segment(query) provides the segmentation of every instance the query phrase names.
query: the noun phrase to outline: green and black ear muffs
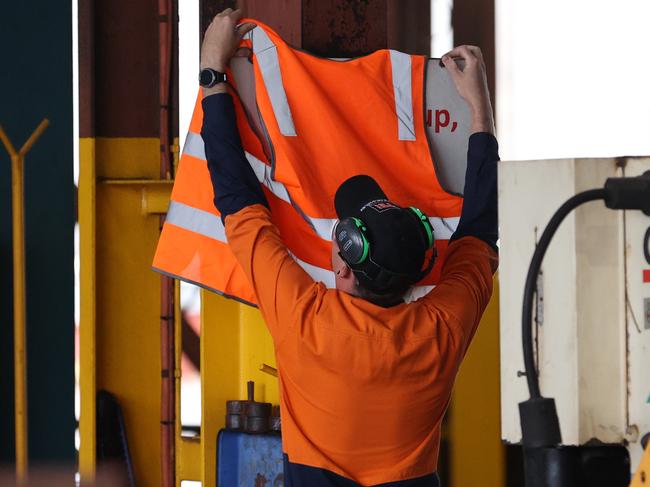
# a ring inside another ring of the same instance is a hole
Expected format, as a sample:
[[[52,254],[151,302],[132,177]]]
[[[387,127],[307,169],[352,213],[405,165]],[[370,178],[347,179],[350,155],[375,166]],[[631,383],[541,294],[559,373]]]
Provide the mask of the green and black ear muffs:
[[[368,258],[370,254],[370,244],[366,236],[367,228],[361,219],[354,217],[349,217],[338,221],[335,231],[335,237],[339,246],[339,251],[345,262],[351,265],[356,265],[364,263]],[[409,209],[419,221],[425,238],[426,246],[427,250],[432,248],[435,242],[434,231],[428,218],[422,211],[415,207],[409,207]],[[431,267],[427,266],[430,271]]]
[[[349,217],[339,221],[336,226],[335,231],[335,235],[339,248],[339,252],[344,261],[350,265],[354,265],[361,264],[367,260],[370,252],[370,245],[365,233],[367,229],[364,223],[359,218],[353,217]]]
[[[434,249],[425,268],[415,275],[403,274],[391,271],[373,261],[370,250],[370,243],[366,235],[367,227],[361,219],[354,217],[350,217],[340,220],[335,227],[334,235],[339,247],[339,254],[346,263],[356,272],[360,272],[372,280],[375,292],[381,294],[390,289],[416,283],[424,277],[431,271],[437,256],[434,246],[435,239],[433,229],[427,216],[415,207],[407,208],[411,213],[421,224],[422,235],[427,250]],[[363,269],[359,269],[358,265],[363,265]]]

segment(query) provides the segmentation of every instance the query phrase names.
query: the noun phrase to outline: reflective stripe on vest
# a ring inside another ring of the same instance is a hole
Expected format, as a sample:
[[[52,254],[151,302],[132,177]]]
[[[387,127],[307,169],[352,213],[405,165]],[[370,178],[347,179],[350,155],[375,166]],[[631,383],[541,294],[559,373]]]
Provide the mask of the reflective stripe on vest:
[[[204,211],[172,200],[169,207],[166,223],[172,224],[211,239],[227,244],[224,227],[219,217]],[[321,282],[328,288],[332,289],[336,288],[334,272],[308,263],[300,259],[294,254],[289,252],[292,257],[314,281]],[[413,287],[405,298],[406,302],[414,301],[427,294],[435,286],[426,285]],[[183,279],[182,276],[172,275],[172,277]],[[220,290],[208,289],[220,293]],[[200,285],[202,283],[194,283]]]
[[[225,229],[220,217],[202,210],[177,202],[171,200],[167,215],[166,222],[196,233],[208,238],[227,244]],[[335,288],[335,280],[333,272],[308,263],[300,259],[294,254],[290,252],[290,254],[299,265],[316,281],[321,282],[329,288]]]
[[[265,86],[269,96],[278,125],[282,134],[286,136],[297,136],[282,79],[279,59],[276,47],[262,28],[255,28],[247,35],[252,42],[253,50],[263,78]]]
[[[227,242],[223,225],[220,217],[206,211],[175,201],[171,201],[168,210],[166,218],[166,223],[170,223],[198,234],[223,242]]]
[[[267,187],[274,195],[286,202],[294,205],[285,186],[271,178],[271,168],[248,152],[245,152],[246,158],[253,169],[260,183]],[[448,240],[455,231],[459,223],[460,217],[450,217],[446,218],[438,217],[428,217],[434,231],[434,235],[436,239]],[[314,218],[307,215],[298,208],[300,214],[310,225],[318,236],[325,240],[331,241],[331,234],[333,227],[337,220],[324,218]],[[183,149],[183,153],[199,159],[206,160],[204,143],[200,134],[189,132]]]
[[[390,50],[390,54],[392,73],[392,79],[398,128],[398,136],[399,140],[416,140],[414,127],[412,93],[412,81],[411,58],[408,54],[393,50]]]

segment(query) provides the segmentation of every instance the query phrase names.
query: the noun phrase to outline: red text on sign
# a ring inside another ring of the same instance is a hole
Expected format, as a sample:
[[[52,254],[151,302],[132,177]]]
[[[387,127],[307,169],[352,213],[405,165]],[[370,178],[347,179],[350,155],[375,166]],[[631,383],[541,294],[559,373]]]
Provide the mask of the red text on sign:
[[[450,123],[451,123],[450,131],[453,133],[457,128],[458,125],[456,121],[452,121],[449,111],[445,109],[438,109],[434,110],[428,109],[426,113],[426,123],[428,127],[434,126],[435,133],[440,133],[441,129],[449,127]]]

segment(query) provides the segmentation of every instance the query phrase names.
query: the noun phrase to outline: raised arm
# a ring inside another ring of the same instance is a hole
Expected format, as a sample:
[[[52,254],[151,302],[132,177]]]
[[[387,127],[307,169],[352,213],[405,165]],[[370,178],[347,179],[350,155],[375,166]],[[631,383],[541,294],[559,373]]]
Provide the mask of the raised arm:
[[[236,123],[233,101],[225,83],[219,83],[213,87],[203,88],[204,96],[202,103],[204,116],[201,134],[204,141],[206,155],[215,197],[215,206],[220,211],[223,221],[229,215],[253,204],[262,204],[268,206],[265,196],[254,172],[246,160]],[[241,16],[238,11],[226,9],[215,17],[206,32],[201,51],[201,69],[210,68],[222,73],[226,71],[227,64],[235,52],[244,34],[254,28],[254,24],[247,24],[237,27],[237,22]]]
[[[485,72],[486,72],[482,54],[477,46],[459,46],[441,58],[452,78],[459,93],[469,105],[472,115],[472,134],[469,139],[463,208],[458,228],[450,240],[454,241],[464,237],[473,236],[487,243],[493,250],[497,251],[496,243],[498,235],[497,178],[498,145],[494,135],[494,121]],[[455,61],[458,57],[464,60],[464,67],[462,71]]]
[[[467,103],[472,113],[472,122],[471,133],[485,132],[494,135],[495,131],[493,112],[491,105],[487,81],[485,64],[481,50],[476,46],[468,46],[464,45],[454,48],[442,57],[442,62],[449,72],[459,94]],[[463,70],[456,64],[456,60],[464,60]]]
[[[293,321],[292,316],[310,303],[322,287],[316,284],[290,256],[271,217],[263,190],[245,156],[236,122],[234,103],[225,83],[221,83],[213,87],[204,89],[204,98],[202,102],[204,116],[201,134],[205,144],[206,157],[214,191],[214,202],[222,217],[229,245],[254,289],[260,309],[276,343],[280,341],[288,327]],[[253,28],[254,24],[236,25],[241,16],[239,12],[228,9],[215,17],[206,32],[201,53],[201,66],[224,72],[244,33]]]
[[[494,136],[494,122],[485,73],[485,67],[480,49],[474,46],[461,46],[449,52],[442,59],[452,78],[459,93],[469,105],[472,113],[472,134],[469,139],[463,207],[458,227],[451,238],[438,286],[425,298],[430,305],[440,310],[455,327],[464,344],[463,354],[470,342],[492,294],[493,275],[498,265],[496,242],[498,238],[497,179],[498,144]],[[455,61],[458,57],[464,59],[464,67],[461,71]]]

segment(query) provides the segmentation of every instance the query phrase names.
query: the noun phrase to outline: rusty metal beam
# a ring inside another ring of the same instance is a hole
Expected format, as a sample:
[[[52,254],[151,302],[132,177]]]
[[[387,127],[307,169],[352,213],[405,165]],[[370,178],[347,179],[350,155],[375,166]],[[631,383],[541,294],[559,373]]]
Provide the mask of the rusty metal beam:
[[[387,47],[409,53],[430,56],[431,40],[431,5],[430,0],[388,0],[387,5]]]
[[[199,14],[200,20],[200,37],[198,41],[200,43],[207,28],[214,16],[227,8],[237,8],[238,4],[237,0],[200,0]]]
[[[372,2],[364,2],[353,0],[302,0],[302,47],[311,53],[326,57],[354,57],[364,55],[379,49],[388,47],[387,24],[387,0],[376,0]]]
[[[296,47],[301,47],[302,43],[301,34],[301,0],[275,0],[271,3],[266,0],[202,0],[200,10],[201,39],[213,17],[218,13],[227,8],[241,8],[246,17],[254,18],[266,23],[271,26],[290,44]]]
[[[263,21],[273,28],[291,45],[325,57],[353,57],[367,54],[379,49],[392,48],[415,54],[429,55],[430,35],[430,0],[376,0],[370,1],[348,0],[279,0],[272,2],[265,0],[202,0],[200,10],[202,35],[213,16],[226,8],[242,8],[245,15]]]
[[[490,90],[492,106],[495,107],[495,79],[495,4],[494,0],[454,0],[452,16],[452,25],[454,33],[454,45],[470,44],[479,46],[482,50],[487,68],[488,84]]]

